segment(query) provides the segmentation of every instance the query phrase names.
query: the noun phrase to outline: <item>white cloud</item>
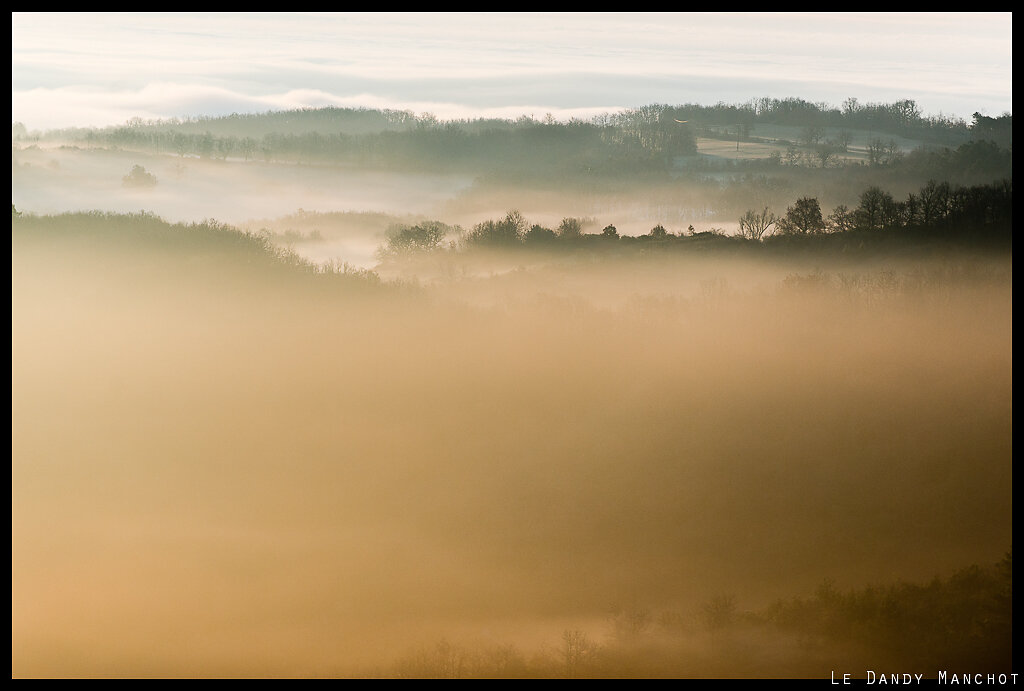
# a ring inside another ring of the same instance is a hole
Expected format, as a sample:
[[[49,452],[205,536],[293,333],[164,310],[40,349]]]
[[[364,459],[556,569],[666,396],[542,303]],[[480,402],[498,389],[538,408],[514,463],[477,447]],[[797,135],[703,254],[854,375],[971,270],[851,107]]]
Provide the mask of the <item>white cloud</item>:
[[[1012,15],[934,14],[424,14],[13,14],[12,19],[12,118],[33,127],[111,124],[133,116],[160,117],[335,104],[425,110],[449,117],[506,112],[512,116],[529,108],[564,113],[640,105],[656,101],[697,101],[686,86],[701,81],[700,97],[719,101],[743,87],[744,99],[767,95],[829,100],[838,86],[864,101],[913,97],[927,110],[964,115],[976,110],[1009,110],[1012,105]],[[550,85],[553,78],[565,78],[564,94]],[[615,89],[625,76],[630,83],[617,99]],[[716,98],[710,87],[717,81],[722,95]],[[667,90],[666,79],[683,88]]]
[[[319,90],[301,89],[259,96],[253,96],[217,87],[168,83],[146,85],[143,89],[106,92],[84,87],[67,87],[56,89],[35,89],[12,93],[12,120],[24,123],[33,131],[71,127],[97,127],[122,124],[131,118],[158,119],[197,114],[220,115],[313,107],[341,107],[403,110],[419,114],[428,112],[444,120],[484,117],[493,118],[515,118],[525,114],[540,118],[550,113],[557,119],[584,118],[617,110],[619,106],[605,105],[570,108],[536,104],[475,107],[453,102],[418,100],[397,100],[369,93],[340,96]]]

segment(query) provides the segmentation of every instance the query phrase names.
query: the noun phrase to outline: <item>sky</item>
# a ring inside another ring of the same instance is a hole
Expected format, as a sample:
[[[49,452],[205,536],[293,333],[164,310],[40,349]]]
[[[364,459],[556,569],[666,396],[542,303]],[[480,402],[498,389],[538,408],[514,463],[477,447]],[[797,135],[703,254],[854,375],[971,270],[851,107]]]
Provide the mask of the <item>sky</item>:
[[[385,108],[434,113],[438,118],[553,116],[566,119],[655,103],[743,103],[759,97],[796,98],[838,106],[850,96],[866,103],[914,99],[924,115],[952,115],[969,121],[974,111],[993,116],[1012,111],[1012,13],[883,14],[547,13],[419,14],[219,13],[12,13],[12,120],[33,130],[120,124],[133,117],[151,119],[327,106]]]

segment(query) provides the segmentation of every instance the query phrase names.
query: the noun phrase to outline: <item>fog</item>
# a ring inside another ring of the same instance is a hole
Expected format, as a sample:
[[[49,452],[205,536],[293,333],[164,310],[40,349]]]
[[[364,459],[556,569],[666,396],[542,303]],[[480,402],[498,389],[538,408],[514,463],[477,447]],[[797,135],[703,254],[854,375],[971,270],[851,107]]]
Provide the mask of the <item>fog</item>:
[[[642,261],[542,259],[506,273],[466,268],[421,288],[341,290],[236,263],[97,244],[74,245],[15,235],[12,259],[12,670],[13,676],[436,676],[467,650],[486,657],[485,675],[588,675],[572,651],[605,650],[597,675],[826,676],[838,660],[870,665],[888,659],[881,649],[808,649],[789,636],[704,627],[709,604],[728,596],[742,612],[761,611],[774,600],[812,593],[826,578],[841,590],[897,581],[926,582],[968,565],[996,562],[1012,545],[1012,259],[956,253],[924,259],[646,257]],[[645,630],[644,646],[622,641],[622,617],[632,611],[652,612],[665,625]],[[56,223],[67,238],[84,232],[70,220]]]
[[[995,15],[964,15],[956,51],[941,42],[954,22],[947,16],[854,15],[841,38],[818,28],[837,17],[715,15],[238,16],[233,29],[215,14],[199,34],[192,15],[14,15],[13,118],[49,105],[56,128],[12,122],[12,677],[825,678],[834,673],[1009,673],[1012,662],[1012,114],[982,115],[1008,88],[1009,42]],[[927,106],[963,83],[936,56],[970,49],[971,110],[941,113]],[[814,99],[761,97],[769,72]],[[691,86],[704,102],[633,103]],[[751,56],[766,35],[788,41],[776,54]],[[739,46],[721,62],[718,27]],[[507,20],[506,44],[483,29]]]
[[[377,266],[376,252],[392,225],[438,217],[465,229],[517,207],[530,214],[530,221],[556,227],[564,216],[583,216],[593,232],[613,218],[623,234],[642,235],[660,221],[705,230],[716,225],[734,231],[737,223],[732,219],[717,221],[701,202],[688,202],[700,191],[691,191],[680,201],[680,184],[622,182],[607,191],[573,189],[571,181],[546,190],[537,185],[487,181],[471,174],[368,169],[364,167],[275,161],[213,160],[206,158],[87,148],[53,142],[15,148],[12,154],[12,195],[19,209],[41,215],[94,210],[130,213],[145,211],[175,223],[211,218],[253,231],[268,230],[275,234],[275,240],[316,262],[345,262],[368,269]],[[123,180],[135,166],[141,166],[156,179],[152,186],[127,186]]]

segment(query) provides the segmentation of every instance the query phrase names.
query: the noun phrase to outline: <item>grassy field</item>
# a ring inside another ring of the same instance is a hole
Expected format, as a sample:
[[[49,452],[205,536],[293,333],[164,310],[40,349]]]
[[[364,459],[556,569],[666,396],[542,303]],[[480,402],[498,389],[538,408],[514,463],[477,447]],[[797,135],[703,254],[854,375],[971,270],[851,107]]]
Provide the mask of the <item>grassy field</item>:
[[[792,145],[798,145],[803,136],[802,128],[762,124],[750,128],[749,134],[738,141],[734,138],[730,140],[728,134],[723,134],[721,138],[697,137],[698,155],[717,159],[756,160],[767,159],[774,153],[784,158]],[[848,131],[849,143],[845,151],[837,151],[832,164],[845,163],[867,163],[869,159],[868,152],[869,145],[879,140],[885,143],[893,142],[899,151],[906,153],[924,145],[922,141],[891,135],[859,130]],[[837,139],[842,132],[836,128],[823,128],[822,142]],[[799,150],[813,153],[813,147],[798,146]]]

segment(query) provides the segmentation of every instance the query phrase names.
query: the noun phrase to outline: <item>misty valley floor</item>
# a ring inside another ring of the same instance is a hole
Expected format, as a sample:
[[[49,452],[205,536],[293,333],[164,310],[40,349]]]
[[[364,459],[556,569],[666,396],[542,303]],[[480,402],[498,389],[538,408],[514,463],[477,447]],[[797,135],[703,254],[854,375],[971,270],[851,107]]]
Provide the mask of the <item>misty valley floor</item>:
[[[842,592],[875,583],[926,582],[970,565],[997,563],[1012,547],[1012,267],[1010,257],[878,261],[872,265],[702,263],[560,264],[397,290],[335,292],[254,273],[208,272],[94,252],[15,247],[12,259],[12,666],[13,676],[444,676],[470,670],[468,652],[491,656],[474,668],[481,674],[584,676],[586,658],[600,648],[606,664],[589,673],[613,676],[826,676],[841,664],[918,665],[872,648],[769,635],[749,617],[779,599],[812,594],[826,579]],[[641,645],[623,626],[630,612],[648,612]],[[715,602],[730,615],[730,627],[715,626]]]

